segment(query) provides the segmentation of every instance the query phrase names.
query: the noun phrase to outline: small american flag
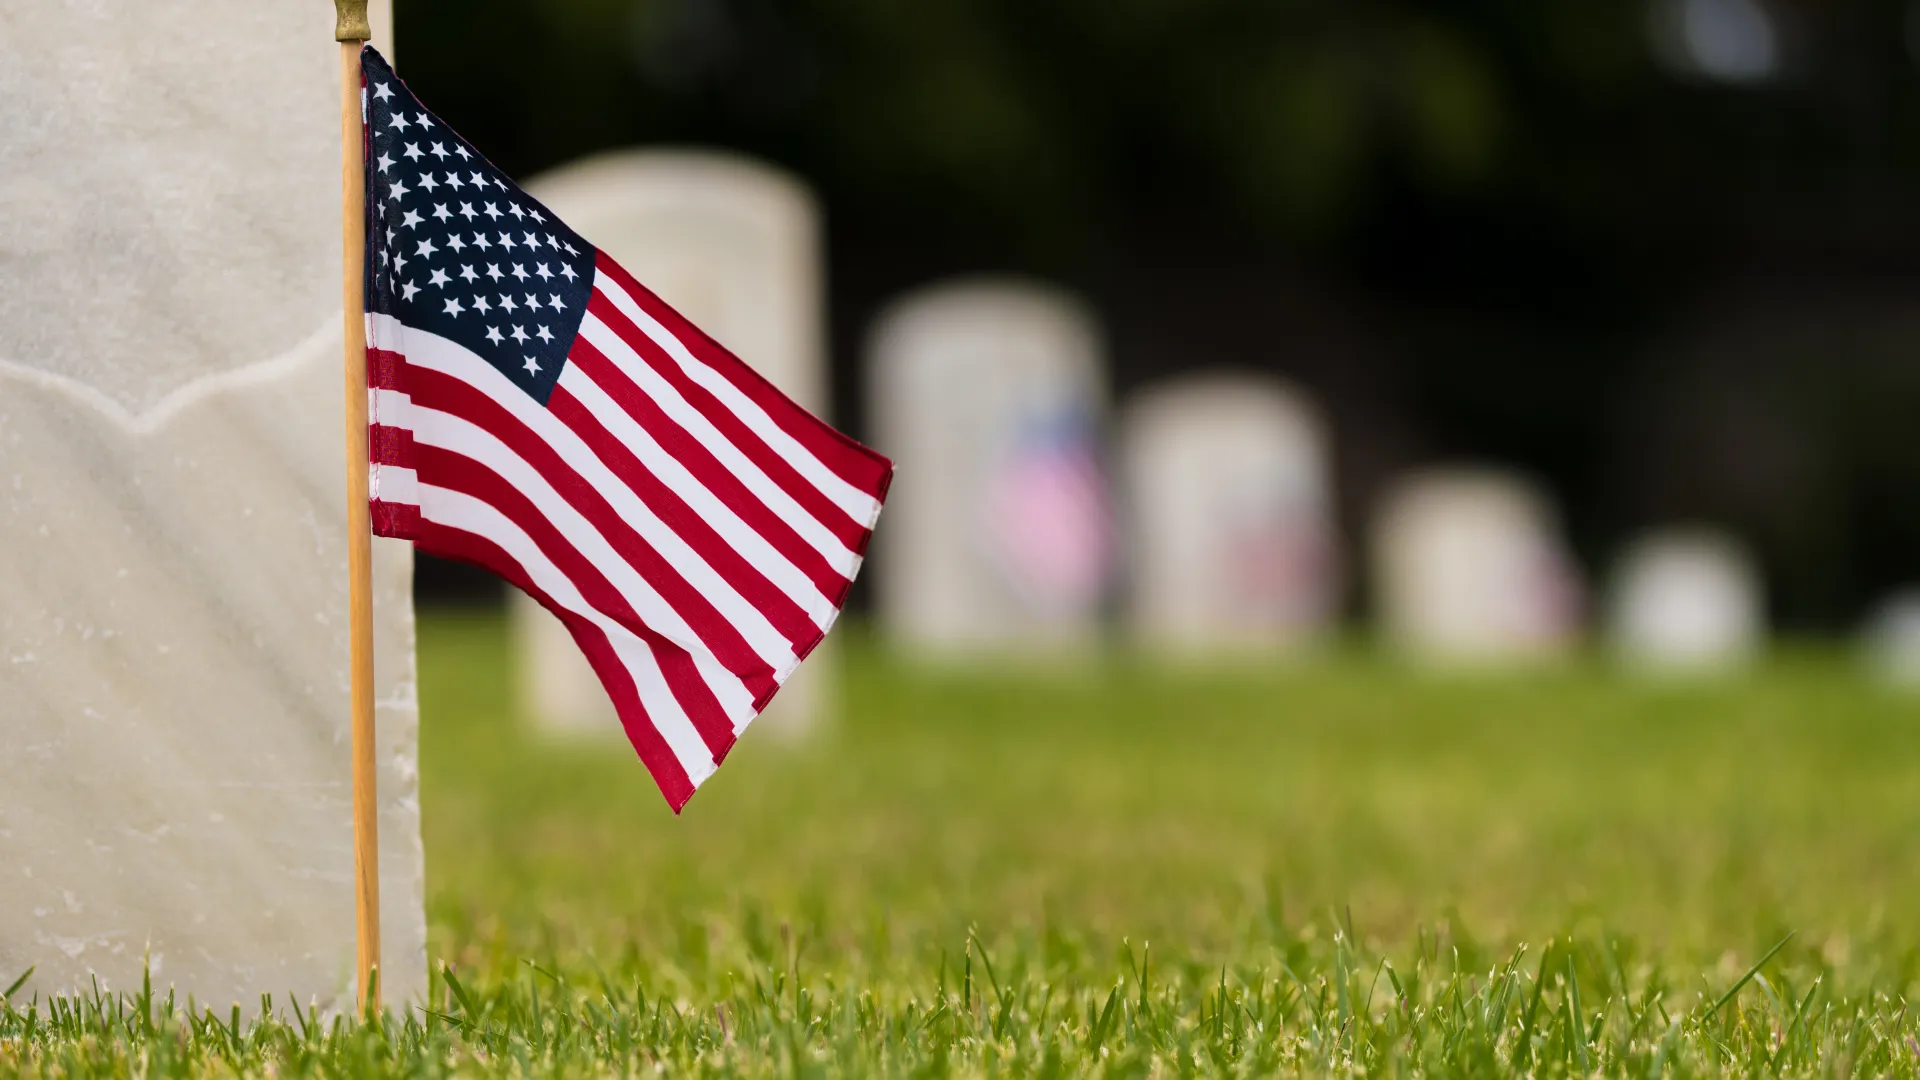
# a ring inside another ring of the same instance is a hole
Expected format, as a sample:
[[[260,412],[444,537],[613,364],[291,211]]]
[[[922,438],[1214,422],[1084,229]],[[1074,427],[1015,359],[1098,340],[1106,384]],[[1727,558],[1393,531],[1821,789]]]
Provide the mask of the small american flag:
[[[368,153],[367,276],[373,523],[378,535],[412,540],[420,551],[481,565],[529,593],[565,622],[610,694],[632,744],[677,812],[835,621],[859,568],[892,475],[891,463],[810,415],[686,320],[504,176],[416,99],[370,47],[362,60]]]

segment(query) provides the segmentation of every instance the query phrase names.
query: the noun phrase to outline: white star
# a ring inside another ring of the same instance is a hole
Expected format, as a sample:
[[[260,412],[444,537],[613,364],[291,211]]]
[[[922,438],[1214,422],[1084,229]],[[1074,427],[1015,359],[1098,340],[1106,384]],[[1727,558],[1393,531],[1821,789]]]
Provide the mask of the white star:
[[[554,250],[558,250],[558,244],[555,237],[551,234],[547,234],[544,238],[547,247]]]
[[[543,281],[552,279],[553,275],[546,264],[537,264],[535,272]]]
[[[404,267],[409,260],[403,255],[396,254],[394,258],[394,263],[396,271],[400,272],[404,272]]]
[[[529,276],[522,265],[518,264],[514,264],[511,271],[512,275],[518,280],[523,281]]]
[[[575,280],[578,276],[570,264],[562,264],[562,269],[561,274],[569,281]]]
[[[497,264],[489,263],[485,272],[490,279],[497,282],[504,276]]]
[[[474,270],[471,265],[463,265],[460,270],[459,275],[462,279],[469,283],[477,281],[478,275]]]
[[[389,190],[390,196],[396,200],[403,199],[409,190],[405,185],[403,180],[396,179],[391,186]]]
[[[480,172],[476,171],[469,175],[469,182],[475,187],[483,190],[486,186],[486,181],[484,175]]]
[[[462,202],[460,206],[459,212],[466,220],[471,221],[477,216],[475,211],[470,203]]]
[[[526,294],[525,299],[525,306],[532,310],[538,310],[541,305],[538,297],[532,294]]]
[[[551,343],[554,337],[546,326],[539,326],[535,336],[539,337],[544,343]]]
[[[504,337],[496,326],[488,326],[486,336],[488,341],[493,344],[498,345],[503,343]]]
[[[464,186],[464,182],[457,172],[448,172],[446,176],[444,183],[449,186],[457,190]]]
[[[476,232],[473,236],[472,245],[484,251],[488,250],[494,245],[487,239],[486,234]]]
[[[392,91],[389,85],[385,83],[376,83],[373,92],[374,97],[378,100],[383,102],[389,100],[392,96]]]
[[[403,150],[403,156],[411,160],[418,160],[422,155],[417,144],[408,143]]]
[[[497,177],[491,179],[493,184],[498,190],[504,191],[508,190],[508,186],[504,181]]]
[[[430,285],[443,288],[449,283],[450,279],[443,269],[435,268],[432,272],[429,282]]]
[[[451,234],[448,243],[448,247],[456,253],[463,251],[467,246],[457,233]]]
[[[456,144],[455,149],[455,153],[463,160],[469,160],[471,156],[469,152],[464,145]]]
[[[391,246],[395,241],[397,237],[395,230],[390,227],[385,230],[386,243]]]
[[[384,151],[377,160],[376,163],[379,172],[384,173],[388,172],[393,163],[391,156]]]
[[[413,123],[425,129],[431,126],[429,119],[423,112],[414,116]]]
[[[549,303],[551,308],[556,311],[566,310],[563,302],[562,297],[556,294],[551,296]]]
[[[408,126],[409,122],[406,116],[402,113],[395,112],[390,120],[390,127],[396,130],[404,131]]]
[[[418,287],[410,282],[407,282],[402,284],[403,294],[403,301],[410,301],[419,290]]]
[[[451,213],[444,204],[436,204],[432,212],[432,216],[441,221],[444,222],[450,219]]]
[[[514,326],[511,335],[517,343],[524,343],[528,340],[528,336],[521,326]]]
[[[423,220],[421,216],[416,212],[412,210],[408,210],[404,213],[402,224],[404,227],[411,228],[418,226]]]
[[[430,258],[437,250],[430,237],[420,241],[417,248],[416,255],[422,258]]]
[[[497,220],[501,215],[495,203],[488,202],[485,206],[484,213],[491,219]]]
[[[518,309],[511,295],[506,294],[502,294],[498,306],[504,311],[510,313]]]
[[[418,181],[419,186],[424,190],[430,192],[434,191],[441,185],[436,181],[431,173],[423,173]]]
[[[522,207],[517,202],[509,204],[509,212],[518,219],[524,220],[525,213]]]
[[[537,208],[529,211],[531,216],[536,223],[544,223],[546,219]]]
[[[524,366],[529,375],[537,375],[541,369],[540,366],[532,356],[526,356]]]
[[[502,232],[498,234],[497,242],[503,248],[510,249],[515,245],[511,234]]]
[[[444,160],[448,156],[448,152],[442,143],[437,142],[432,144],[429,151],[438,159]]]
[[[484,295],[477,295],[472,303],[473,309],[484,315],[491,311],[491,306]]]
[[[457,298],[450,298],[445,301],[444,313],[457,318],[462,313],[464,309]]]
[[[562,244],[565,251],[571,256],[578,254],[577,250],[568,242]]]

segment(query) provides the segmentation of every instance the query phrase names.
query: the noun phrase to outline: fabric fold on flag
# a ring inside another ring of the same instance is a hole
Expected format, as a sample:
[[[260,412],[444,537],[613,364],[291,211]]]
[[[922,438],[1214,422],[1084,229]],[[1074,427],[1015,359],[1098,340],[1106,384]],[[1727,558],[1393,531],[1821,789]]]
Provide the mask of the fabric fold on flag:
[[[676,813],[724,759],[736,740],[833,626],[863,561],[892,477],[892,463],[805,411],[525,193],[415,98],[376,50],[362,53],[367,149],[367,313],[372,517],[376,534],[409,540],[422,552],[479,565],[527,592],[565,623],[610,695],[630,741]]]

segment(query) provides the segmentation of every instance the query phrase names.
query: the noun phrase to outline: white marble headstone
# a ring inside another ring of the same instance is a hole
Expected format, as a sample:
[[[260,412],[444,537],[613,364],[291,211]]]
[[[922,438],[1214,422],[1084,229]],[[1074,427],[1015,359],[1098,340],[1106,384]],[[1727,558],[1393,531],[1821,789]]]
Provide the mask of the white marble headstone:
[[[1920,589],[1909,588],[1887,597],[1871,614],[1865,630],[1864,643],[1866,659],[1874,675],[1887,684],[1906,690],[1920,690]]]
[[[771,165],[733,153],[682,149],[646,149],[600,154],[541,175],[528,183],[529,191],[681,313],[813,414],[830,420],[830,385],[826,358],[822,242],[818,203],[801,180]],[[545,728],[565,732],[617,735],[622,730],[611,702],[563,623],[517,591],[512,599],[524,707]],[[796,734],[813,728],[832,707],[836,648],[825,642],[793,676],[755,724],[755,729]]]
[[[1378,613],[1387,641],[1415,659],[1443,663],[1485,664],[1532,659],[1557,653],[1572,642],[1578,632],[1582,592],[1577,572],[1562,538],[1558,517],[1546,493],[1519,475],[1492,469],[1438,469],[1417,472],[1396,483],[1382,499],[1373,524],[1374,588]]]
[[[1608,621],[1612,647],[1622,661],[1638,669],[1660,672],[1707,672],[1737,667],[1749,661],[1766,634],[1762,582],[1752,557],[1737,539],[1719,530],[1693,528],[1656,531],[1633,540],[1619,558],[1609,587]]]
[[[980,280],[931,287],[896,302],[877,319],[869,341],[869,423],[878,449],[896,460],[899,471],[875,545],[881,627],[894,643],[930,659],[1041,657],[1082,651],[1094,643],[1114,557],[1114,528],[1099,449],[1106,397],[1105,346],[1088,308],[1058,290],[1021,282]]]
[[[36,967],[28,993],[137,990],[147,963],[155,983],[209,1006],[256,1006],[263,992],[333,1007],[350,1002],[356,953],[351,835],[339,286],[338,55],[328,5],[205,0],[187,18],[174,4],[15,4],[0,22],[0,649],[0,979]],[[423,867],[418,818],[410,549],[375,541],[384,981],[389,1001],[417,996],[426,985]]]
[[[1276,379],[1204,374],[1146,388],[1121,410],[1120,462],[1125,497],[1130,578],[1128,607],[1133,633],[1148,644],[1187,653],[1261,651],[1307,644],[1327,627],[1339,595],[1327,431],[1320,412],[1302,392]]]

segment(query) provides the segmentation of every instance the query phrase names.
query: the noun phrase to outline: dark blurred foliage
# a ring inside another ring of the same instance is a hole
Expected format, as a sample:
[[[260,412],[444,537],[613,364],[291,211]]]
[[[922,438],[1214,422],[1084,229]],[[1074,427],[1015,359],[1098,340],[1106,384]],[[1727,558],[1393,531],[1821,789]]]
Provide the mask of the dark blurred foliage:
[[[516,175],[599,149],[648,142],[732,146],[782,163],[815,184],[828,210],[837,400],[858,431],[861,336],[875,308],[905,288],[957,272],[1018,272],[1062,280],[1092,297],[1112,331],[1117,393],[1176,369],[1219,364],[1283,372],[1317,391],[1335,420],[1348,526],[1359,540],[1369,499],[1388,475],[1418,461],[1465,457],[1517,462],[1554,486],[1590,568],[1635,527],[1701,517],[1732,524],[1762,547],[1780,616],[1804,625],[1852,620],[1880,590],[1920,576],[1920,313],[1913,311],[1920,268],[1920,76],[1909,47],[1909,8],[1890,2],[1772,4],[1780,69],[1765,81],[1718,82],[1662,65],[1645,0],[1391,2],[1365,0],[399,0],[399,69],[439,111]]]

